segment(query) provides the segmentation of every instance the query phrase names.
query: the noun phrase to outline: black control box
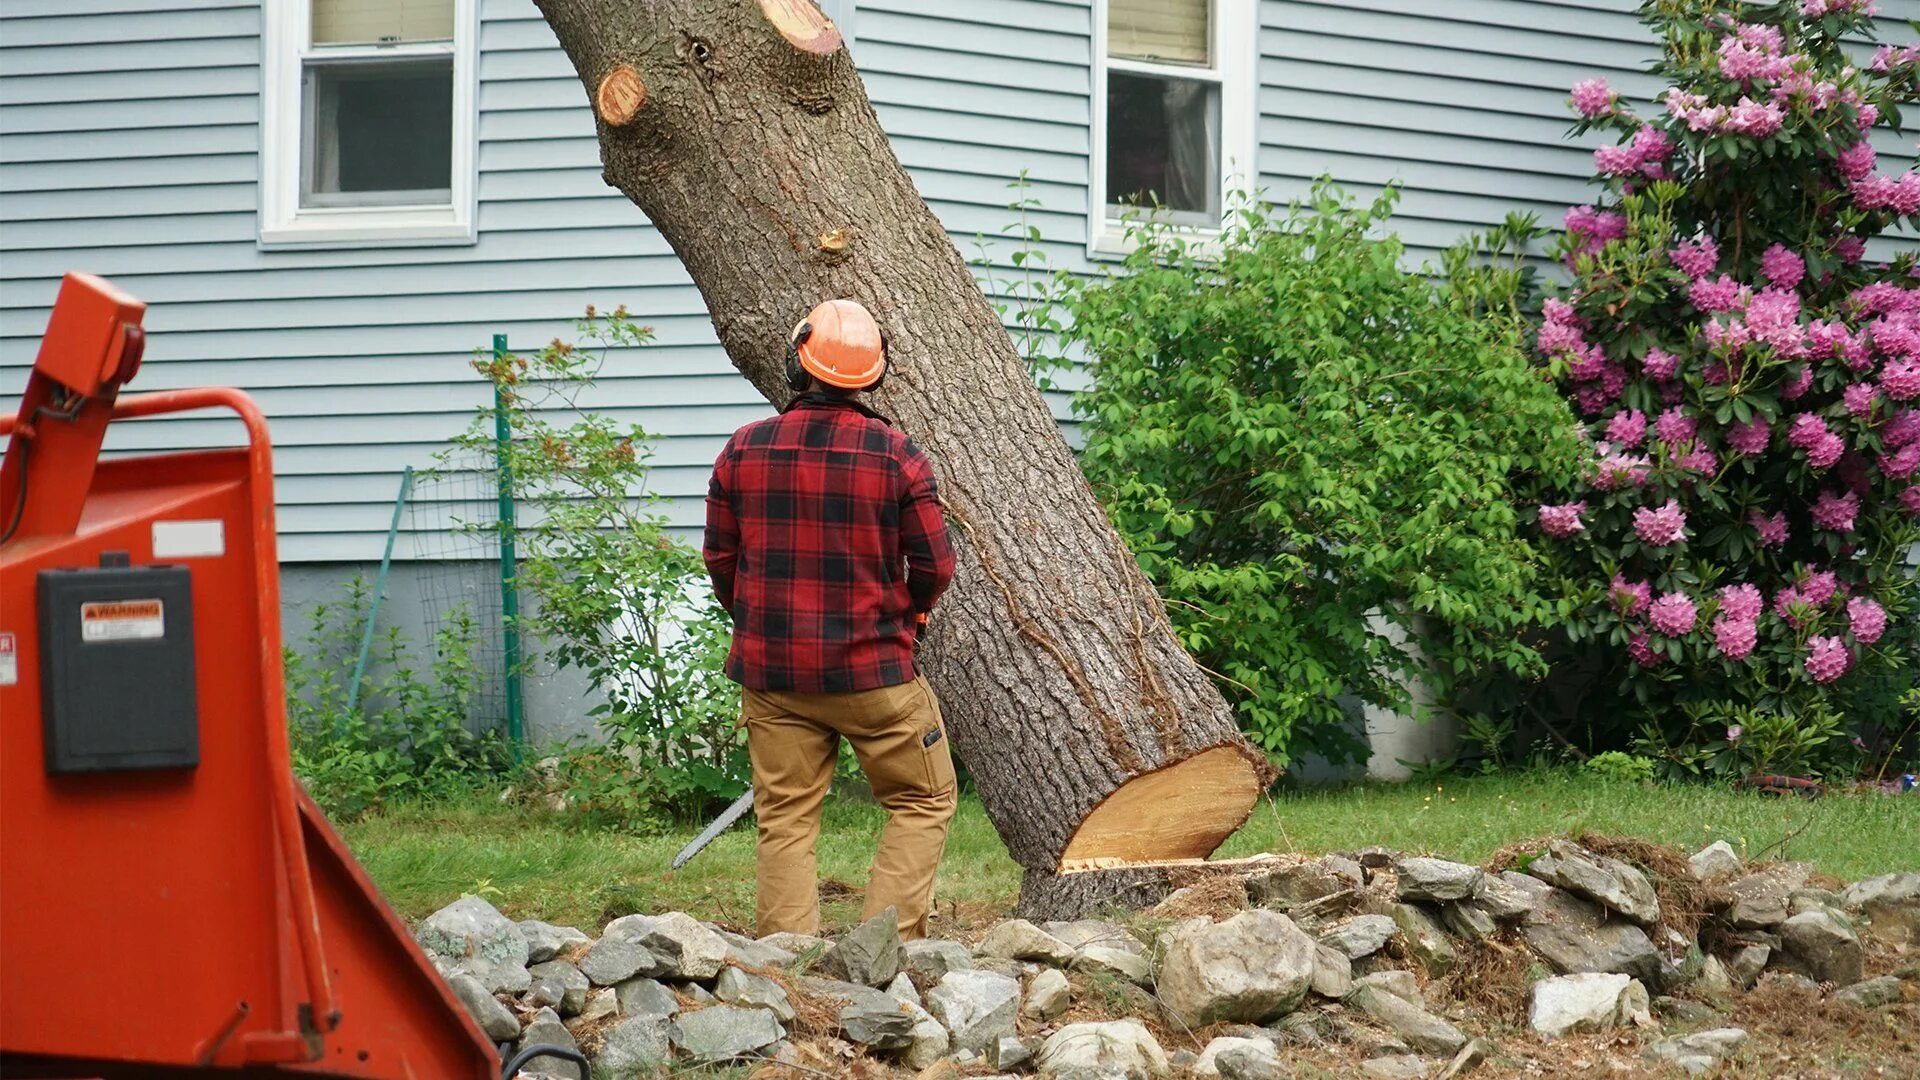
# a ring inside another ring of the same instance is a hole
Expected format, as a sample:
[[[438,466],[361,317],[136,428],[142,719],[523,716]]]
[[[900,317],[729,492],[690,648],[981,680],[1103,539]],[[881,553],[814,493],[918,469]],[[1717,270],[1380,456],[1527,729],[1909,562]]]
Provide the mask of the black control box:
[[[37,576],[45,766],[49,774],[194,767],[199,760],[191,574],[187,567],[104,565],[99,568],[43,570]]]

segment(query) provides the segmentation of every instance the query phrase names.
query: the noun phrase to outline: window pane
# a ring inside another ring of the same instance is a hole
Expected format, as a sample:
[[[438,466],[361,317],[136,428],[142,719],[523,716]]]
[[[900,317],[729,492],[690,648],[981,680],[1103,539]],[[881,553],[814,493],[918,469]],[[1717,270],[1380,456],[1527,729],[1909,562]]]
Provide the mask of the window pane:
[[[389,43],[453,40],[455,0],[312,0],[312,41],[314,45]]]
[[[450,198],[452,131],[452,67],[448,59],[310,65],[306,73],[307,125],[302,206],[445,202]]]
[[[1218,85],[1208,82],[1113,71],[1108,74],[1107,115],[1107,201],[1112,204],[1160,207],[1176,212],[1176,221],[1217,223],[1220,197],[1220,106]]]
[[[1206,66],[1210,64],[1210,30],[1211,0],[1110,0],[1108,11],[1108,54],[1115,57]]]

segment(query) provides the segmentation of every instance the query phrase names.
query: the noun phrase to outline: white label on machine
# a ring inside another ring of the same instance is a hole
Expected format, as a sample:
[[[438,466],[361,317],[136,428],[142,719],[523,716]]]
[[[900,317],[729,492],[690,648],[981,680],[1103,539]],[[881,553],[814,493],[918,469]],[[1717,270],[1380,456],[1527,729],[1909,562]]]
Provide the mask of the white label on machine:
[[[84,642],[105,642],[164,638],[164,610],[162,600],[155,599],[86,602],[81,605],[82,638]]]
[[[17,641],[12,632],[0,632],[0,686],[9,686],[16,685],[18,681]]]
[[[152,526],[153,558],[157,559],[204,557],[216,557],[224,555],[224,523],[220,519],[155,521]]]

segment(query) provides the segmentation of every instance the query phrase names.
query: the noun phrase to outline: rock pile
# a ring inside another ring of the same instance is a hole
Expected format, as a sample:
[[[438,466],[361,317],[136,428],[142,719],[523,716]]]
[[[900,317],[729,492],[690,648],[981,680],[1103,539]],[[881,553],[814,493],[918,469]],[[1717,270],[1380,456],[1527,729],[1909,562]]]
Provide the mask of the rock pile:
[[[1499,872],[1441,859],[1371,851],[1266,870],[1246,884],[1247,908],[1180,918],[1180,893],[1132,926],[1092,919],[1061,922],[1000,921],[973,945],[941,940],[902,942],[891,910],[832,941],[783,934],[755,941],[677,912],[616,918],[595,938],[573,928],[510,920],[481,898],[466,895],[423,921],[416,937],[479,1026],[506,1051],[542,1043],[586,1051],[597,1077],[628,1078],[706,1064],[763,1060],[796,1064],[790,1075],[830,1074],[857,1058],[921,1076],[1034,1073],[1078,1080],[1183,1076],[1251,1080],[1289,1076],[1288,1054],[1300,1046],[1341,1044],[1356,1052],[1366,1076],[1451,1080],[1502,1051],[1473,1030],[1473,1017],[1422,988],[1489,949],[1522,957],[1537,970],[1523,1004],[1533,1039],[1642,1028],[1647,1066],[1701,1074],[1740,1053],[1748,1033],[1722,1025],[1718,1008],[1762,979],[1797,984],[1841,1007],[1871,1011],[1920,996],[1899,974],[1868,978],[1866,939],[1877,937],[1901,951],[1920,943],[1920,873],[1884,875],[1834,892],[1810,886],[1811,868],[1797,863],[1747,867],[1722,843],[1686,862],[1683,899],[1711,908],[1703,920],[1669,924],[1660,899],[1676,882],[1655,882],[1643,868],[1568,841],[1552,841],[1519,869]],[[530,1066],[542,1077],[575,1077],[574,1066],[550,1057]],[[1169,1047],[1168,1036],[1206,1030],[1219,1036]]]

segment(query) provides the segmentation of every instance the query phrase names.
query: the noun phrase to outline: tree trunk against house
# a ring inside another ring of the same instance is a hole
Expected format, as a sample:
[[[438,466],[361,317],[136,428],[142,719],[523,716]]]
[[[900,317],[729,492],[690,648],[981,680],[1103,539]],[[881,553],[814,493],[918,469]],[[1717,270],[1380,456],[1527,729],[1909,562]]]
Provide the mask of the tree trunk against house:
[[[922,664],[941,701],[955,744],[1012,856],[1032,873],[1205,856],[1244,821],[1271,772],[1263,757],[1240,737],[1230,707],[1174,637],[1157,597],[1093,497],[1011,341],[942,227],[897,161],[837,31],[808,0],[536,0],[579,73],[595,109],[605,177],[646,213],[690,270],[731,360],[771,402],[790,397],[780,373],[788,335],[801,314],[826,297],[856,297],[890,331],[892,369],[876,400],[935,462],[960,559],[955,585],[934,618]]]

